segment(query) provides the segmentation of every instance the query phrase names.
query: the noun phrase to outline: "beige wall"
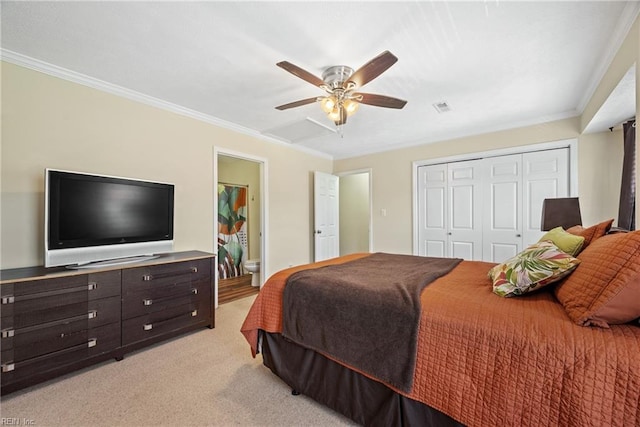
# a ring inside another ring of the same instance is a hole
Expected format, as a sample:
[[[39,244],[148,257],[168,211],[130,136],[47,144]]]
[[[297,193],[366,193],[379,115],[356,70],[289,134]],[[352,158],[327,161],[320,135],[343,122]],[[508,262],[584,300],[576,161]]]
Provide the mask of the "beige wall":
[[[479,152],[574,138],[578,136],[578,119],[574,118],[540,125],[474,136],[371,155],[335,161],[333,171],[338,172],[368,168],[372,168],[373,206],[373,251],[379,251],[412,254],[412,240],[413,236],[412,223],[412,205],[413,201],[412,184],[412,163],[418,161]],[[386,216],[381,215],[382,209],[386,211]]]
[[[412,185],[412,162],[452,156],[574,138],[578,138],[578,185],[584,224],[591,224],[610,218],[617,218],[622,151],[621,132],[606,132],[588,135],[578,135],[578,117],[546,124],[480,135],[383,153],[336,161],[335,172],[366,168],[372,168],[373,186],[373,251],[412,253],[413,238],[412,221],[413,190]],[[387,214],[386,218],[380,214],[383,208]]]
[[[344,255],[359,252],[367,252],[369,249],[369,208],[370,204],[369,199],[369,173],[357,173],[340,176],[339,187],[339,199],[340,213],[339,220],[340,238],[339,242],[340,248],[340,255]]]
[[[269,219],[267,258],[269,273],[293,264],[306,263],[313,259],[310,223],[312,199],[312,171],[332,172],[331,159],[306,154],[280,144],[267,142],[190,118],[7,63],[2,61],[1,208],[0,266],[4,269],[42,264],[43,260],[44,169],[48,167],[170,182],[176,185],[175,250],[214,250],[213,185],[213,151],[216,146],[266,159],[268,163]],[[291,241],[298,243],[292,251]]]
[[[622,171],[623,148],[624,144],[623,133],[620,129],[613,132],[608,131],[594,134],[585,134],[580,136],[579,145],[579,191],[582,214],[584,224],[589,225],[611,218],[615,219],[614,226],[617,222]]]

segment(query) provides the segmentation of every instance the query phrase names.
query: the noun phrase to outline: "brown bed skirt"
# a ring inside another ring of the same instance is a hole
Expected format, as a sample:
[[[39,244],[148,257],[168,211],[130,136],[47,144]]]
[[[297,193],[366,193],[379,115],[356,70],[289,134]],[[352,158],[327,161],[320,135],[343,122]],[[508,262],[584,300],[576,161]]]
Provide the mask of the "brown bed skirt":
[[[361,425],[370,426],[408,426],[465,427],[460,423],[423,403],[410,399],[395,392],[384,385],[347,368],[313,351],[286,340],[280,334],[266,333],[261,330],[263,363],[293,389],[342,414]]]

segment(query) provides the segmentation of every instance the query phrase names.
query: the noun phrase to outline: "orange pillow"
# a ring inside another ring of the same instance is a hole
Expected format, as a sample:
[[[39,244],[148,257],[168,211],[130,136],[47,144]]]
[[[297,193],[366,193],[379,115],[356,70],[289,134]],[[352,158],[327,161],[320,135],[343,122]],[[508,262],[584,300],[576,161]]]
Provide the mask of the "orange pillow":
[[[635,232],[614,234],[601,237],[594,241],[577,256],[581,261],[579,267],[564,281],[555,288],[554,293],[565,309],[570,318],[579,325],[587,326],[592,325],[607,328],[611,325],[626,323],[640,317],[640,230]]]
[[[587,228],[580,225],[573,226],[566,230],[568,232],[574,235],[581,236],[585,239],[583,244],[582,249],[583,250],[593,241],[607,234],[611,227],[614,220],[611,219]]]

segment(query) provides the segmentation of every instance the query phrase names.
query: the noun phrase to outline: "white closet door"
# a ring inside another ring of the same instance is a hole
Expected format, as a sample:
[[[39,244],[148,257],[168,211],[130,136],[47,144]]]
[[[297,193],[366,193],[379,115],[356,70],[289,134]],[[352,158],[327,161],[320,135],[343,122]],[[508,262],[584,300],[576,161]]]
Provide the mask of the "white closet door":
[[[501,262],[519,253],[522,249],[522,216],[523,206],[522,183],[522,154],[510,155],[483,159],[484,180],[485,184],[484,213],[483,260],[491,262]]]
[[[523,235],[525,247],[537,242],[544,233],[540,230],[542,205],[544,198],[569,197],[569,163],[568,148],[549,150],[523,154],[524,192],[524,221]]]
[[[418,211],[419,219],[418,224],[419,256],[444,257],[448,256],[447,249],[447,164],[442,164],[424,166],[418,167]]]
[[[537,241],[543,233],[540,229],[542,201],[546,198],[569,197],[569,148],[557,149],[443,164],[418,167],[418,223],[419,255],[452,257],[493,262],[501,262],[521,252],[523,248]]]
[[[483,236],[482,225],[482,193],[481,160],[472,160],[470,161],[457,162],[448,164],[448,245],[449,249],[448,256],[468,260],[482,260],[482,240]]]

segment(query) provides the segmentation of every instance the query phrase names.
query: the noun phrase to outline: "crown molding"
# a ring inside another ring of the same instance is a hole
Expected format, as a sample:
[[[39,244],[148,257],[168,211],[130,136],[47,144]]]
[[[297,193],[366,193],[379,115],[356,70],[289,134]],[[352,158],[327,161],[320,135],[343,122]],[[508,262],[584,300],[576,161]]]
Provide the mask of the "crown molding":
[[[153,97],[95,78],[6,49],[0,48],[0,59],[3,61],[88,87],[137,102],[201,121],[219,127],[249,136],[260,140],[285,146],[295,150],[304,152],[308,154],[329,159],[334,159],[330,155],[302,146],[267,136],[255,130],[202,113],[158,98]]]

